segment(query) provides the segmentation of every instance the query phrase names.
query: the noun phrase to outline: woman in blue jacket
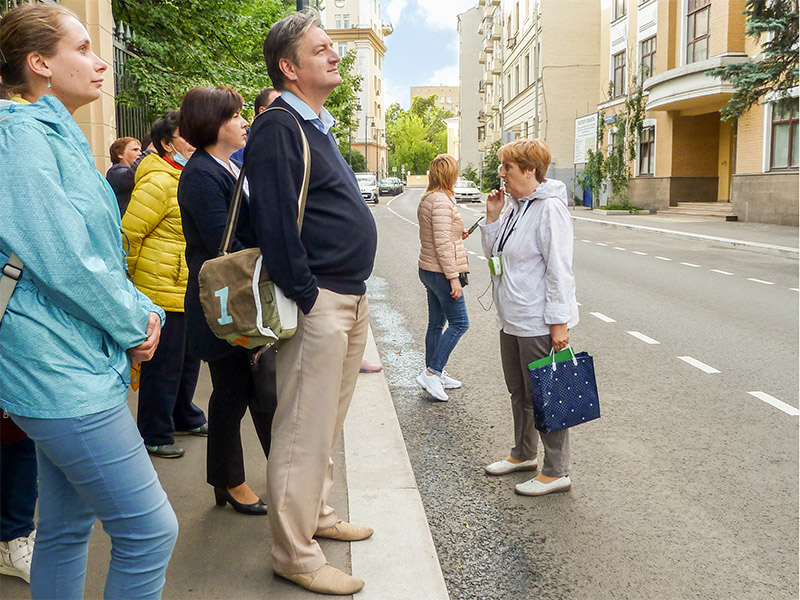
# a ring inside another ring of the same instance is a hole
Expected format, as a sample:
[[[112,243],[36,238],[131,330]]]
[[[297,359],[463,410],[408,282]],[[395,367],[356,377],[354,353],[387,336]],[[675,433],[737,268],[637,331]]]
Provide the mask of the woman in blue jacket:
[[[160,598],[167,566],[177,535],[177,520],[153,468],[126,403],[129,363],[149,360],[157,346],[164,313],[126,279],[118,207],[111,187],[96,169],[88,143],[71,114],[100,96],[106,64],[92,52],[91,39],[74,14],[58,5],[23,5],[8,12],[0,21],[0,93],[18,101],[0,108],[0,199],[0,265],[6,265],[13,252],[23,264],[22,273],[12,293],[0,327],[0,406],[35,441],[39,466],[39,522],[31,573],[32,598],[82,598],[89,538],[97,517],[113,542],[104,598]],[[5,267],[2,285],[14,271]]]

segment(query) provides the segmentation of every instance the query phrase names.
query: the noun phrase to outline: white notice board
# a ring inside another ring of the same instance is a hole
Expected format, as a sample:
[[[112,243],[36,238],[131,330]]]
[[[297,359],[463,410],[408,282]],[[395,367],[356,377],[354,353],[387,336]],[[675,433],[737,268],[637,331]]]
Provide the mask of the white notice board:
[[[588,162],[588,150],[596,150],[596,138],[598,113],[594,113],[586,116],[575,119],[574,154],[574,164],[584,164]]]

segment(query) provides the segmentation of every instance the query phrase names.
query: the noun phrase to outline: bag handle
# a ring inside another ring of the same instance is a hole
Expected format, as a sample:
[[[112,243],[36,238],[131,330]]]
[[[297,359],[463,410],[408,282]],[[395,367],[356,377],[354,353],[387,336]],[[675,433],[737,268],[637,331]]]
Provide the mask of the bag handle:
[[[24,265],[15,253],[11,252],[7,262],[2,268],[0,276],[0,322],[1,322],[16,285],[22,274]]]
[[[555,353],[554,347],[551,346],[551,350],[549,355],[552,359],[552,370],[554,371],[556,370]],[[573,349],[571,345],[567,345],[572,357],[571,359],[574,365],[577,366],[577,359]]]
[[[236,227],[238,220],[241,205],[246,174],[246,164],[243,163],[235,187],[229,212],[218,255],[222,256],[231,252]],[[259,116],[273,110],[281,110],[290,114],[297,124],[301,135],[303,150],[304,174],[298,201],[298,231],[301,231],[308,191],[310,175],[310,150],[307,138],[296,116],[290,111],[282,107],[271,107],[262,112]]]

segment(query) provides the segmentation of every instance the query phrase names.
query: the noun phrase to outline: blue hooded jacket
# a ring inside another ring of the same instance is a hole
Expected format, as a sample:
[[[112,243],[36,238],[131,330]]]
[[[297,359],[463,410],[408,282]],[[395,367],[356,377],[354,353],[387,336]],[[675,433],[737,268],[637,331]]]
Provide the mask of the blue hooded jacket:
[[[8,413],[34,418],[72,418],[108,410],[125,402],[130,365],[126,350],[144,342],[149,313],[157,312],[164,321],[165,313],[135,288],[126,276],[118,206],[112,189],[96,167],[86,138],[61,101],[48,94],[33,104],[3,103],[0,107],[0,266],[4,265],[13,251],[24,264],[23,274],[17,285],[0,326],[0,406]]]

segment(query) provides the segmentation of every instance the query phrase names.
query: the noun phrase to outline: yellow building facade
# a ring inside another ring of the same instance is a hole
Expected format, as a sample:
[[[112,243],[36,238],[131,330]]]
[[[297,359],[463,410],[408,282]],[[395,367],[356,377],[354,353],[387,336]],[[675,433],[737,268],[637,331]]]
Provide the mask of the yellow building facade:
[[[631,166],[630,203],[654,210],[663,210],[683,202],[731,203],[732,213],[739,219],[797,226],[797,90],[793,91],[795,101],[775,103],[769,98],[736,121],[722,121],[719,112],[733,95],[733,86],[709,75],[710,69],[756,59],[761,50],[758,42],[745,36],[744,0],[603,0],[601,18],[601,90],[598,106],[608,122],[605,146],[613,135],[613,115],[621,110],[634,82],[641,82],[646,105],[643,134],[637,139],[637,157]]]

